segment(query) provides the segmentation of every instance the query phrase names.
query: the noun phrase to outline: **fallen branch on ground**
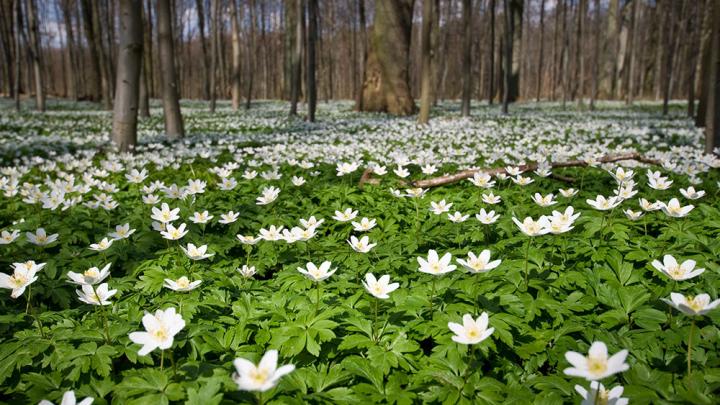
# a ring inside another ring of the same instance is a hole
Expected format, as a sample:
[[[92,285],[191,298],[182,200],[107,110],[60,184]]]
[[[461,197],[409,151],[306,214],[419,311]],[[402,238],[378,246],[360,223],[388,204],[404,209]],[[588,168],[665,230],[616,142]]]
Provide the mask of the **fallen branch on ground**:
[[[403,181],[400,183],[405,186],[424,188],[429,188],[458,182],[472,177],[477,173],[483,172],[492,176],[502,173],[507,173],[505,168],[482,168],[478,169],[464,170],[452,174],[428,179],[409,182]],[[660,161],[642,156],[638,152],[618,155],[608,155],[598,159],[598,163],[609,163],[628,160],[634,160],[643,163],[659,165]],[[363,173],[358,184],[361,188],[366,184],[371,184],[376,185],[380,184],[381,179],[372,177],[372,168],[367,168]],[[582,167],[588,166],[587,162],[583,160],[574,160],[563,162],[555,162],[551,163],[551,168]],[[518,167],[522,173],[536,170],[538,166],[537,162],[519,166]],[[560,180],[573,183],[574,179],[558,175],[553,176]]]

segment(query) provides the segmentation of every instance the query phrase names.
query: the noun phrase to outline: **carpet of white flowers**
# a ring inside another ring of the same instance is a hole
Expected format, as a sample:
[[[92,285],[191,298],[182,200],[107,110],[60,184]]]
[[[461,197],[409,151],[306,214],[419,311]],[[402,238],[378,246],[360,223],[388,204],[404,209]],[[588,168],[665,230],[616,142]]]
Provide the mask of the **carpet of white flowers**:
[[[139,124],[140,143],[133,154],[116,154],[107,142],[111,115],[90,105],[54,102],[49,113],[13,113],[9,103],[0,103],[0,367],[0,402],[5,403],[109,404],[352,403],[534,404],[717,403],[720,390],[720,263],[720,159],[702,153],[703,135],[683,116],[683,104],[673,104],[670,117],[661,117],[658,104],[601,104],[598,112],[564,110],[554,103],[517,105],[510,116],[499,115],[497,107],[477,106],[470,120],[457,117],[457,103],[441,104],[428,127],[418,126],[413,120],[353,112],[350,102],[321,103],[318,124],[287,118],[285,103],[260,101],[249,111],[233,112],[225,105],[213,116],[198,102],[182,103],[188,137],[175,145],[164,141],[159,107]],[[460,182],[422,189],[412,183],[472,168],[503,168],[490,176],[481,172]],[[633,159],[602,163],[609,157],[639,155],[645,163]],[[583,166],[553,167],[554,163],[580,160]]]

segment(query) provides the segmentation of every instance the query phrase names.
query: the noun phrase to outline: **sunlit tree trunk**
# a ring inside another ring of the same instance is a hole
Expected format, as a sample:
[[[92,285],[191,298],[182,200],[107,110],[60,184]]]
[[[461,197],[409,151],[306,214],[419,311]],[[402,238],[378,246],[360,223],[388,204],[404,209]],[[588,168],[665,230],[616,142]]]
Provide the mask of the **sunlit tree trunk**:
[[[707,86],[706,134],[706,138],[705,153],[713,153],[720,145],[720,7],[716,2],[707,12],[712,13],[711,52]]]
[[[600,62],[599,50],[600,44],[600,21],[601,17],[600,2],[599,0],[594,0],[595,17],[593,26],[594,31],[593,42],[593,54],[592,77],[592,83],[590,99],[590,110],[594,110],[595,106],[595,102],[598,95],[599,68]]]
[[[545,29],[544,25],[545,9],[545,0],[541,0],[540,5],[540,36],[539,45],[538,62],[536,84],[536,102],[540,101],[541,90],[542,84],[543,66],[544,56],[544,39]]]
[[[219,49],[218,39],[219,40],[218,32],[219,14],[218,0],[210,0],[211,35],[211,54],[209,76],[209,88],[210,102],[209,107],[211,113],[214,113],[216,108],[217,88],[217,73],[218,69],[217,65]]]
[[[137,142],[137,124],[140,83],[140,75],[142,63],[142,51],[143,37],[142,30],[143,24],[140,10],[142,9],[142,0],[119,0],[120,31],[116,89],[113,118],[112,137],[113,142],[119,150],[124,152],[132,149]]]
[[[489,70],[489,83],[488,102],[491,106],[493,104],[496,90],[495,87],[495,51],[496,53],[495,44],[495,28],[496,6],[496,0],[489,0],[490,26],[490,36],[489,41],[490,51],[488,52],[489,60],[488,66]]]
[[[203,95],[204,99],[209,100],[210,98],[210,82],[209,84],[210,59],[208,58],[207,41],[205,30],[204,0],[195,0],[198,22],[198,32],[200,36],[200,46],[203,70],[202,69]],[[230,0],[234,2],[236,0]]]
[[[416,108],[410,89],[409,76],[409,51],[412,23],[412,14],[414,0],[377,0],[375,6],[375,19],[371,35],[370,48],[365,68],[365,79],[363,85],[363,111],[387,112],[396,115],[408,115],[414,113]]]
[[[38,111],[44,112],[46,108],[46,95],[44,85],[44,76],[42,71],[43,67],[42,64],[43,62],[41,53],[38,23],[38,15],[35,0],[26,0],[26,9],[28,22],[29,44],[29,50],[32,61],[35,87],[36,107]]]
[[[307,45],[307,67],[306,71],[307,75],[308,109],[308,121],[314,122],[317,102],[316,66],[316,47],[318,32],[318,24],[317,20],[318,8],[318,0],[308,0],[308,22]]]
[[[463,0],[462,3],[463,10],[462,19],[463,32],[462,67],[462,91],[461,114],[466,117],[470,115],[472,82],[472,65],[471,51],[472,41],[472,0]]]
[[[297,115],[297,106],[299,101],[301,88],[301,76],[302,70],[301,63],[303,50],[304,26],[304,0],[293,0],[295,9],[295,27],[290,27],[295,29],[295,42],[292,56],[290,100],[290,115]]]
[[[236,0],[231,0],[231,15],[232,37],[232,68],[231,81],[232,85],[231,89],[232,103],[232,107],[235,112],[239,109],[241,101],[241,91],[240,72],[241,68],[240,39],[240,33],[238,17],[238,12]]]
[[[159,44],[160,77],[162,85],[162,93],[165,128],[165,132],[169,139],[174,140],[184,137],[184,128],[179,104],[177,82],[174,60],[174,52],[173,35],[171,27],[171,16],[169,0],[157,0],[157,8],[156,12],[157,18],[158,42]]]
[[[432,79],[433,75],[432,66],[431,43],[431,35],[434,9],[433,0],[423,0],[422,8],[423,7],[421,39],[421,85],[420,108],[418,119],[419,124],[425,124],[429,121],[429,117],[432,100]]]

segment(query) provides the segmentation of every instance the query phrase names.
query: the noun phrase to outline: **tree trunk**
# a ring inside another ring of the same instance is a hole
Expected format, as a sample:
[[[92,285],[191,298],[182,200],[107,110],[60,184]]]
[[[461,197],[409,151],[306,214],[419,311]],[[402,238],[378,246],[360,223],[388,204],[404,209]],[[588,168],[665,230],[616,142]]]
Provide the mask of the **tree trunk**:
[[[688,99],[687,114],[688,118],[693,118],[695,113],[695,82],[698,60],[697,56],[700,51],[699,47],[695,45],[699,44],[700,31],[699,22],[699,9],[698,2],[693,2],[691,16],[688,20],[687,25],[687,30],[686,57],[683,59],[688,62],[687,77],[687,84]]]
[[[562,0],[562,15],[563,47],[560,59],[561,76],[562,86],[562,108],[565,109],[567,100],[569,81],[569,36],[567,24],[567,9],[568,7],[567,0]]]
[[[575,58],[575,84],[573,88],[573,94],[570,98],[576,98],[578,107],[582,107],[583,103],[585,75],[584,66],[584,59],[582,54],[583,46],[584,23],[585,19],[585,4],[586,0],[580,0],[576,12],[577,12],[576,35]]]
[[[301,72],[302,74],[301,61],[303,52],[304,24],[304,19],[305,15],[304,10],[304,0],[294,0],[295,14],[295,43],[292,58],[290,98],[291,103],[290,110],[290,115],[294,116],[297,115],[297,107],[300,95],[301,85]]]
[[[365,0],[358,0],[358,15],[360,30],[360,48],[359,52],[361,56],[360,67],[358,76],[363,83],[365,76],[365,68],[367,64],[368,46],[365,7]],[[355,109],[358,111],[364,111],[362,84],[357,92]],[[357,63],[355,60],[353,63]]]
[[[669,111],[670,82],[671,81],[673,53],[670,41],[671,36],[674,32],[673,5],[667,0],[663,0],[660,4],[663,10],[663,18],[661,38],[662,42],[662,47],[664,48],[661,69],[663,101],[662,114],[667,115]]]
[[[147,0],[147,6],[145,14],[145,28],[143,33],[144,41],[143,51],[144,53],[143,61],[144,65],[144,73],[147,84],[147,96],[150,100],[156,93],[153,64],[153,60],[154,52],[153,54],[152,17],[152,7],[151,0]]]
[[[624,85],[626,88],[626,99],[625,101],[627,105],[631,105],[633,100],[633,94],[634,90],[632,78],[635,67],[635,58],[634,45],[637,28],[637,20],[636,15],[639,4],[639,0],[634,0],[631,5],[630,30],[628,34],[628,42],[626,58],[628,62],[626,66],[624,66],[625,74]]]
[[[44,85],[44,77],[42,71],[42,58],[41,53],[38,23],[38,17],[35,0],[27,0],[26,5],[26,9],[28,21],[29,43],[29,48],[32,61],[35,85],[36,107],[38,111],[44,112],[46,108],[46,95]]]
[[[163,106],[165,127],[166,134],[170,140],[176,140],[184,137],[184,130],[182,117],[179,104],[176,74],[174,60],[174,52],[173,35],[171,27],[171,14],[169,0],[157,0],[157,7],[156,11],[157,21],[158,38],[162,91]]]
[[[699,91],[697,114],[695,118],[695,123],[696,127],[704,127],[706,123],[708,94],[710,86],[710,78],[709,78],[711,66],[712,48],[713,17],[714,9],[719,7],[716,0],[711,0],[706,3],[706,8],[702,24],[702,33],[699,71],[696,84]]]
[[[318,7],[318,0],[308,0],[308,22],[307,45],[307,67],[306,71],[307,75],[308,109],[308,122],[315,122],[315,115],[317,102],[316,67],[316,47],[318,32],[318,23],[317,19]]]
[[[595,110],[595,102],[598,95],[599,68],[600,62],[599,50],[600,44],[600,21],[601,17],[600,2],[599,0],[594,0],[595,15],[594,24],[593,49],[592,81],[592,84],[590,100],[590,110]]]
[[[203,93],[203,99],[210,100],[210,85],[209,81],[210,59],[208,58],[207,41],[205,30],[204,0],[195,0],[198,22],[198,30],[200,37],[201,53],[203,70],[202,71]],[[230,0],[234,3],[236,0]]]
[[[619,0],[610,0],[607,19],[607,45],[605,49],[605,54],[610,56],[605,59],[604,69],[605,78],[601,84],[602,89],[610,99],[614,99],[616,95],[618,67],[618,61],[622,56],[619,51],[619,32],[621,19],[621,15],[619,5]]]
[[[471,55],[472,37],[472,0],[463,0],[462,3],[463,10],[462,19],[463,30],[462,69],[462,99],[461,112],[464,117],[470,116],[472,81],[472,60]]]
[[[706,122],[706,138],[705,153],[720,153],[717,148],[720,147],[720,8],[716,2],[707,12],[712,14],[711,52],[708,76]]]
[[[509,2],[512,0],[503,0],[504,32],[504,36],[503,40],[504,44],[503,51],[503,88],[502,113],[506,115],[509,113],[509,104],[511,101],[512,64],[513,42],[513,19]]]
[[[214,113],[216,108],[217,86],[217,65],[219,49],[218,39],[219,40],[218,32],[219,16],[219,11],[218,0],[210,0],[211,30],[211,55],[209,75],[209,88],[210,102],[209,107],[211,113]]]
[[[2,6],[7,8],[8,12],[3,13],[0,17],[0,35],[2,38],[2,42],[3,56],[6,63],[3,63],[2,67],[5,77],[4,85],[7,96],[13,99],[14,95],[14,89],[15,77],[14,66],[12,62],[14,59],[14,49],[15,45],[13,27],[13,18],[15,11],[13,0],[4,0]]]
[[[489,70],[488,76],[489,78],[489,86],[488,101],[489,105],[493,105],[496,90],[495,89],[495,50],[496,52],[495,43],[495,30],[496,4],[496,0],[489,0],[490,26],[490,37],[489,41],[490,51],[488,52],[489,60],[488,66]]]
[[[522,62],[522,58],[523,54],[521,46],[522,40],[522,28],[524,4],[524,0],[509,0],[510,31],[509,29],[511,45],[509,57],[511,62],[509,66],[511,70],[508,92],[509,102],[514,102],[520,97],[520,70]]]
[[[13,17],[15,30],[14,34],[15,40],[15,84],[14,82],[15,89],[14,94],[15,100],[15,110],[20,113],[21,109],[20,97],[21,83],[21,43],[22,21],[23,22],[21,0],[13,0],[13,10],[14,8]]]
[[[541,0],[540,5],[540,38],[538,60],[537,76],[536,87],[536,102],[540,101],[542,82],[543,67],[544,51],[544,37],[545,29],[544,25],[545,7],[545,0]]]
[[[376,0],[375,21],[372,30],[370,48],[364,71],[366,76],[363,85],[363,111],[387,112],[396,115],[411,115],[417,110],[410,90],[409,75],[409,51],[411,35],[413,8],[414,0]]]
[[[250,32],[250,37],[248,43],[248,55],[258,55],[255,34],[256,19],[255,8],[255,0],[249,0]],[[256,66],[254,57],[250,57],[248,60],[248,69],[246,77],[247,78],[246,97],[245,109],[247,110],[250,108],[251,104],[253,90],[255,67]]]
[[[231,81],[232,85],[231,89],[232,101],[232,107],[235,112],[239,109],[241,101],[241,91],[240,72],[241,68],[240,39],[240,33],[238,17],[238,12],[236,0],[231,0],[231,16],[232,38],[232,68]]]
[[[417,121],[421,124],[427,124],[429,120],[430,109],[432,102],[432,68],[431,39],[432,23],[434,18],[433,13],[433,0],[423,0],[423,9],[421,35],[421,86],[420,109]]]
[[[72,6],[70,0],[63,0],[61,4],[61,9],[63,17],[63,21],[65,26],[66,47],[65,52],[66,79],[68,86],[67,96],[74,101],[78,101],[78,82],[77,78],[78,68],[74,61],[76,61],[75,54],[76,50],[75,41],[72,28],[72,16],[71,12]]]
[[[110,84],[108,58],[106,54],[105,49],[102,43],[103,39],[100,17],[99,2],[94,1],[90,1],[89,9],[93,33],[93,41],[91,45],[95,47],[98,57],[100,75],[101,91],[103,106],[106,110],[112,109],[111,91]]]
[[[117,70],[116,93],[113,118],[112,141],[120,151],[125,152],[133,149],[137,140],[137,124],[140,83],[140,75],[142,63],[143,23],[140,10],[142,9],[142,0],[119,0],[120,31],[118,63]]]
[[[139,106],[139,117],[146,118],[150,117],[149,96],[149,92],[147,78],[147,74],[145,73],[144,62],[142,67],[141,65],[140,76],[140,81]],[[143,55],[141,59],[144,59],[145,55],[143,50]]]

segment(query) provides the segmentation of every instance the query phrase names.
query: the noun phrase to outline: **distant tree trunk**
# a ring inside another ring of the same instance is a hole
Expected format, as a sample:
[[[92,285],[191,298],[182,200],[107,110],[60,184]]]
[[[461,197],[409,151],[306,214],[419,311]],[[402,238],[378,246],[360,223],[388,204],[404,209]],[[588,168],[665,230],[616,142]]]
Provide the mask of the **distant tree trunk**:
[[[204,4],[204,0],[195,0],[198,22],[198,30],[200,37],[201,52],[203,71],[202,69],[203,92],[203,99],[210,100],[210,84],[209,80],[210,60],[208,57],[207,40],[205,33],[205,23]],[[236,0],[230,0],[234,3]]]
[[[565,109],[568,95],[569,77],[570,72],[569,69],[569,36],[567,24],[567,9],[568,7],[567,0],[562,0],[562,13],[563,49],[560,57],[562,89],[562,108]]]
[[[524,8],[524,0],[509,0],[510,30],[509,29],[511,43],[510,58],[511,62],[509,66],[511,73],[508,92],[509,102],[514,102],[520,97],[520,72],[522,63],[523,55],[521,44],[522,44],[522,32]]]
[[[439,58],[438,63],[440,76],[435,87],[435,104],[437,104],[438,99],[442,100],[447,96],[446,83],[449,63],[448,62],[448,50],[451,44],[450,41],[450,32],[452,27],[449,22],[451,21],[453,14],[453,0],[445,0],[447,5],[446,10],[446,24],[442,30],[443,36],[441,41],[439,44],[438,54]],[[437,19],[438,32],[442,27],[440,23],[441,12],[439,7],[438,7],[436,19]]]
[[[164,118],[166,135],[172,140],[176,140],[184,137],[184,130],[182,117],[179,104],[177,83],[174,60],[174,52],[173,35],[171,27],[171,14],[169,0],[157,0],[157,9],[156,9],[160,64]]]
[[[147,95],[148,99],[152,98],[156,93],[153,64],[153,43],[152,4],[152,0],[147,0],[147,7],[144,14],[145,18],[145,28],[143,33],[144,41],[143,51],[144,55],[143,59],[145,80],[147,83]]]
[[[266,29],[266,1],[260,1],[260,47],[262,56],[263,76],[264,81],[263,88],[263,99],[269,99],[270,95],[269,91],[271,86],[269,72],[269,51],[268,53],[269,46],[267,42]]]
[[[307,45],[307,67],[306,71],[307,75],[308,109],[308,122],[315,122],[315,115],[317,102],[316,67],[316,47],[318,32],[318,0],[308,0],[308,22]]]
[[[66,41],[65,57],[66,61],[66,78],[68,85],[68,97],[76,102],[79,98],[78,85],[77,73],[78,75],[78,67],[76,63],[75,53],[76,51],[75,40],[72,28],[72,5],[70,0],[63,0],[61,6],[65,31]]]
[[[708,93],[710,86],[710,74],[712,50],[712,44],[713,38],[712,33],[714,28],[712,20],[715,8],[719,8],[716,1],[711,0],[706,3],[706,8],[703,19],[701,32],[702,38],[701,37],[700,65],[697,80],[697,84],[699,91],[697,114],[695,118],[695,123],[696,127],[704,127],[707,121],[707,109]]]
[[[15,40],[15,81],[14,85],[15,89],[14,94],[15,100],[15,110],[20,113],[21,109],[20,97],[21,83],[21,43],[22,21],[23,22],[21,0],[13,0],[13,25],[15,28],[14,36]]]
[[[120,31],[116,89],[113,119],[112,140],[119,150],[125,152],[133,149],[137,139],[137,123],[141,65],[142,67],[143,24],[140,10],[142,9],[142,0],[119,0]]]
[[[579,108],[583,105],[584,89],[585,76],[584,59],[582,54],[583,46],[583,37],[584,31],[585,11],[586,7],[585,4],[586,0],[580,0],[577,9],[576,37],[575,56],[575,84],[573,88],[573,94],[571,98],[577,97],[577,104]]]
[[[664,49],[661,69],[662,75],[663,108],[662,109],[663,115],[667,115],[669,111],[670,83],[671,81],[673,54],[672,47],[670,41],[672,33],[674,33],[674,27],[675,23],[673,13],[673,6],[668,0],[664,0],[660,3],[663,10],[663,19],[664,21],[661,35]]]
[[[637,20],[636,15],[639,4],[639,0],[634,0],[631,5],[630,30],[628,34],[627,59],[628,61],[627,66],[624,66],[625,74],[624,84],[627,90],[626,93],[626,104],[631,106],[633,99],[633,95],[634,89],[632,83],[635,61],[634,42],[637,29]]]
[[[149,92],[147,78],[147,74],[145,73],[144,62],[140,70],[140,80],[139,103],[139,117],[146,118],[150,117],[149,96]],[[142,60],[145,56],[143,54]],[[116,95],[117,98],[117,92]]]
[[[700,51],[699,47],[695,45],[699,43],[700,31],[699,22],[699,9],[698,2],[693,2],[691,16],[688,20],[686,26],[687,30],[686,57],[683,59],[688,62],[687,77],[687,83],[688,99],[687,114],[689,118],[693,118],[695,113],[695,80],[698,60],[697,56]]]
[[[295,43],[292,57],[291,82],[291,90],[290,96],[291,102],[290,111],[290,115],[294,116],[297,115],[297,107],[300,96],[301,86],[301,74],[302,72],[301,63],[303,51],[304,33],[304,0],[294,0],[295,14]]]
[[[595,17],[594,21],[593,52],[592,79],[592,84],[590,102],[590,110],[595,110],[595,102],[598,95],[599,68],[600,62],[599,52],[600,34],[600,21],[601,17],[600,0],[594,0]]]
[[[503,90],[502,113],[507,115],[509,111],[508,107],[511,100],[512,63],[513,39],[513,26],[510,2],[512,0],[503,0],[504,30],[503,75],[504,81]]]
[[[619,4],[619,0],[610,0],[608,10],[607,20],[606,47],[604,53],[609,56],[605,60],[603,69],[605,77],[601,86],[610,99],[614,99],[616,95],[618,68],[618,60],[622,58],[619,48],[619,33],[621,18],[621,14]]]
[[[15,11],[13,0],[5,0],[2,5],[8,11],[0,15],[0,38],[2,38],[2,44],[3,56],[5,63],[2,64],[3,73],[5,76],[4,84],[7,97],[14,98],[14,85],[15,81],[14,72],[14,65],[11,63],[14,59],[14,43],[13,18]]]
[[[357,0],[358,8],[358,16],[360,32],[360,40],[359,38],[360,47],[359,54],[361,58],[360,62],[360,66],[358,74],[360,85],[356,95],[356,100],[355,109],[358,111],[364,111],[362,85],[365,75],[365,67],[367,64],[367,50],[368,46],[367,39],[367,33],[365,9],[365,0]],[[352,62],[357,64],[357,61]]]
[[[255,8],[255,0],[250,0],[249,3],[250,29],[250,37],[248,43],[248,55],[258,55],[255,34],[256,19]],[[246,110],[250,109],[253,90],[255,67],[256,66],[254,57],[250,57],[248,60],[248,69],[246,77],[247,82],[246,93],[246,99],[245,108]]]
[[[220,13],[219,12],[218,0],[210,0],[211,26],[211,55],[209,75],[210,102],[209,107],[211,113],[214,113],[216,108],[217,88],[217,70],[218,72],[217,62],[219,57],[218,55],[220,51],[218,42],[219,40],[218,30],[219,18]]]
[[[555,10],[554,37],[553,41],[552,60],[551,92],[550,97],[552,101],[556,101],[556,92],[560,78],[560,75],[562,67],[562,49],[557,49],[562,47],[562,44],[558,45],[560,29],[561,11],[563,8],[562,0],[559,0],[556,4]]]
[[[241,60],[241,56],[240,31],[239,26],[237,5],[236,0],[231,0],[231,15],[232,37],[232,72],[231,77],[232,86],[231,90],[232,96],[232,107],[235,112],[239,109],[241,101],[241,84],[240,80]]]
[[[363,85],[363,111],[387,112],[396,115],[408,115],[414,113],[416,108],[410,89],[409,76],[409,51],[411,35],[413,7],[414,0],[377,0],[375,4],[375,19],[371,36],[370,50],[364,70],[365,78]]]
[[[705,153],[711,153],[717,152],[716,148],[720,147],[720,8],[717,3],[706,12],[712,13],[712,27],[710,67],[708,74],[706,122],[706,138]]]
[[[540,5],[540,36],[538,66],[537,71],[536,94],[536,102],[540,101],[541,90],[542,84],[543,64],[544,54],[544,37],[545,29],[544,25],[545,7],[545,0],[541,0]]]
[[[489,70],[488,76],[489,78],[489,86],[488,101],[489,105],[493,105],[496,90],[495,89],[495,41],[495,30],[496,4],[496,0],[489,0],[490,26],[490,37],[489,41],[490,51],[488,52],[489,60],[488,66]]]
[[[26,9],[28,21],[29,43],[30,54],[32,59],[33,71],[35,84],[36,106],[38,111],[44,112],[46,108],[46,95],[44,85],[44,77],[42,72],[43,66],[40,44],[37,8],[36,10],[35,0],[27,0],[26,5]]]
[[[90,1],[89,9],[93,33],[94,33],[92,43],[88,46],[95,46],[98,57],[100,75],[101,91],[103,106],[106,110],[112,109],[111,89],[109,73],[109,67],[108,58],[106,54],[105,49],[102,43],[103,39],[100,17],[100,3],[95,1]]]
[[[463,13],[462,17],[463,33],[462,66],[462,99],[461,112],[464,117],[470,116],[472,81],[472,59],[471,55],[472,39],[472,0],[462,0]]]
[[[421,86],[420,109],[417,121],[421,124],[427,124],[429,120],[430,109],[432,102],[432,72],[431,35],[434,9],[433,0],[423,0],[421,39]]]

